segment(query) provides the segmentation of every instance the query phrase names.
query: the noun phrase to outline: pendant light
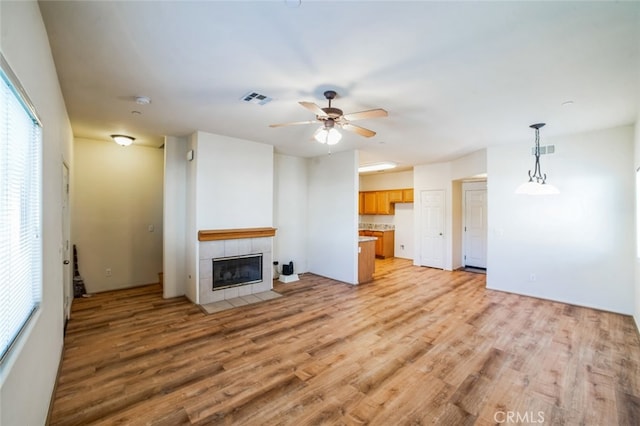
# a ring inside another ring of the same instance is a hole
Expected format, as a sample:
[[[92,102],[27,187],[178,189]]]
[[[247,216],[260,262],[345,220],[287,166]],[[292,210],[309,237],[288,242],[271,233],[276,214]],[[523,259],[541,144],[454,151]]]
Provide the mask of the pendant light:
[[[534,152],[535,158],[534,171],[533,175],[530,169],[528,173],[530,179],[519,186],[516,190],[516,194],[539,195],[548,195],[559,194],[559,190],[553,185],[547,183],[546,180],[547,176],[541,172],[540,163],[539,129],[545,125],[545,123],[530,124],[530,128],[535,129],[535,147]]]

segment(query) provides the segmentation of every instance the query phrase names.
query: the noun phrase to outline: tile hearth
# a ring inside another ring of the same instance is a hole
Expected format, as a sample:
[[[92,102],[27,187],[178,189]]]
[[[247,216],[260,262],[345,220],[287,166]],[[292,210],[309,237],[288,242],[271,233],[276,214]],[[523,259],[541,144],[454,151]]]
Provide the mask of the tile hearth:
[[[211,314],[238,307],[248,305],[265,301],[281,297],[282,295],[274,291],[266,291],[259,293],[251,294],[230,299],[224,300],[202,305],[200,305],[201,309],[207,314]]]

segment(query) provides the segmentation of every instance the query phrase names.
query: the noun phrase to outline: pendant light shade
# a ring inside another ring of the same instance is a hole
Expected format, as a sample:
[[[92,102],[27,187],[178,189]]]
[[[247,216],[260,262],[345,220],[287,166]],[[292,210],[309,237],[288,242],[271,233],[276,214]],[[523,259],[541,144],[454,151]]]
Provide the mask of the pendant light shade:
[[[529,180],[518,187],[515,192],[516,194],[539,195],[550,195],[559,194],[559,190],[553,185],[546,183],[547,176],[541,172],[540,163],[539,129],[545,125],[545,123],[538,123],[530,125],[531,128],[535,129],[535,147],[534,151],[535,159],[534,170],[533,175],[531,170],[528,171]]]

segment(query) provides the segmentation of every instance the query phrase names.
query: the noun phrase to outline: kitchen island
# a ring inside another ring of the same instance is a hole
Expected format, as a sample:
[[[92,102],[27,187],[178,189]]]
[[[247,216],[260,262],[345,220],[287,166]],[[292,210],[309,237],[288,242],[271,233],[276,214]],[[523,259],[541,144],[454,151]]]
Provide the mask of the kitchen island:
[[[360,236],[358,244],[359,247],[358,252],[358,283],[360,284],[372,281],[375,267],[375,246],[377,238],[369,236]]]

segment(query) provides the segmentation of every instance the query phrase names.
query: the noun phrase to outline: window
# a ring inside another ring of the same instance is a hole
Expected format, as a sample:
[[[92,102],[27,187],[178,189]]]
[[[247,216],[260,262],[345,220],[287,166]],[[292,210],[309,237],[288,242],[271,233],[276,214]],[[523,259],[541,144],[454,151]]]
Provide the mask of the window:
[[[17,79],[9,67],[4,57],[0,53],[0,359],[4,359],[9,350],[38,308],[41,300],[42,286],[41,198],[42,150],[42,128],[34,109]]]
[[[635,193],[636,209],[636,257],[640,259],[640,167],[636,171]]]

